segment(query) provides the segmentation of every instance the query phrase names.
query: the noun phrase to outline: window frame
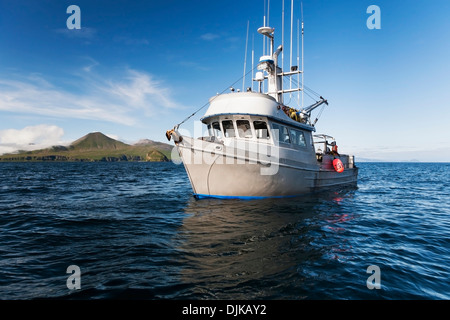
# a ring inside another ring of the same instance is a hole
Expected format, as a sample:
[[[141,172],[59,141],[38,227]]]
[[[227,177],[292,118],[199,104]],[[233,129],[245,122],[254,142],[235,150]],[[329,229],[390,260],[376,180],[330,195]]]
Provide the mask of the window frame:
[[[222,129],[224,137],[225,138],[235,138],[237,137],[236,133],[236,129],[234,121],[231,119],[223,119],[219,122],[221,122]],[[224,122],[230,122],[232,126],[233,130],[229,129],[225,129]],[[231,132],[230,131],[232,132],[233,136],[227,136],[227,132]]]
[[[303,131],[297,129],[291,128],[289,128],[291,139],[291,144],[296,147],[303,148],[307,148],[307,144],[305,135]],[[303,140],[303,144],[296,143],[299,141],[295,141],[292,137],[295,136],[291,133],[294,132],[300,134],[297,136],[297,140],[300,135],[303,137],[302,142]]]
[[[271,128],[270,127],[267,122],[268,121],[260,120],[252,120],[252,124],[254,128],[255,132],[255,137],[257,141],[270,141],[272,135],[269,128]],[[266,137],[259,136],[258,133],[260,130],[264,130],[265,129],[260,129],[255,126],[255,122],[263,123],[265,126],[266,133]]]
[[[214,121],[213,120],[210,124],[212,129],[213,136],[219,139],[222,139],[224,136],[220,121],[218,120]],[[214,125],[216,123],[218,128],[215,128]],[[219,134],[221,135],[216,135],[217,132],[221,133]]]
[[[237,137],[243,139],[253,139],[254,136],[252,128],[251,121],[248,119],[237,119],[235,120],[236,126],[236,130],[238,134]],[[246,122],[248,125],[248,129],[244,131],[242,129],[240,132],[238,122]],[[250,132],[250,136],[246,135],[247,132]],[[242,131],[243,135],[241,137],[241,133]]]
[[[291,138],[289,130],[290,128],[282,124],[273,122],[272,125],[272,129],[274,130],[278,130],[278,144],[285,145],[291,145],[292,143],[292,138]],[[285,139],[281,140],[281,133],[283,129],[285,129],[289,140],[288,142],[284,141],[284,140]],[[274,144],[276,142],[274,138]],[[273,136],[276,137],[275,133]],[[279,128],[274,128],[277,127]]]

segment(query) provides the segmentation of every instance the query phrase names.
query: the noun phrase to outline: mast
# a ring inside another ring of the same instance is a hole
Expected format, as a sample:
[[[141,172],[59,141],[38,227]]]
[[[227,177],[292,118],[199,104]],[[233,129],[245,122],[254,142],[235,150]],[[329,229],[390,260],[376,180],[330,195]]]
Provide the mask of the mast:
[[[282,86],[282,70],[278,66],[278,56],[282,50],[281,44],[274,53],[274,29],[267,26],[258,28],[258,32],[270,40],[270,54],[260,57],[260,61],[257,67],[261,71],[257,73],[255,77],[257,81],[263,82],[265,78],[268,79],[268,90],[267,94],[275,98],[278,102],[282,103],[282,93],[283,95]],[[267,77],[263,75],[264,70],[267,74]]]
[[[301,44],[302,51],[302,55],[301,53],[302,59],[302,64],[301,68],[302,76],[302,89],[301,87],[302,95],[302,101],[301,105],[303,109],[304,105],[304,30],[303,11],[303,4],[301,1],[301,18],[302,20],[301,25],[302,29],[301,34],[302,32],[301,40],[302,38],[302,46]]]
[[[260,58],[257,67],[259,71],[255,73],[253,80],[258,82],[259,92],[263,92],[276,99],[277,102],[283,104],[284,94],[289,93],[292,99],[292,93],[304,89],[299,84],[294,88],[292,84],[292,77],[297,75],[298,84],[300,79],[299,74],[303,72],[299,67],[299,32],[300,23],[298,19],[297,26],[297,65],[293,66],[293,49],[294,45],[293,40],[293,23],[294,1],[291,0],[291,12],[290,55],[290,71],[283,71],[284,64],[283,55],[284,44],[283,43],[274,51],[274,29],[268,26],[267,25],[268,17],[264,16],[264,25],[258,29],[258,33],[264,36],[263,47],[263,54]],[[290,80],[290,87],[286,89],[283,88],[283,83],[282,78],[288,76]],[[282,34],[282,43],[284,40],[284,0],[282,0],[283,5],[282,12],[283,23]],[[280,69],[278,65],[278,57],[281,52],[282,65]],[[268,80],[268,85],[267,90],[264,90],[265,80]],[[298,93],[297,103],[300,104],[300,99]],[[265,9],[265,15],[266,13],[266,1],[264,1]],[[266,41],[269,42],[266,50]]]

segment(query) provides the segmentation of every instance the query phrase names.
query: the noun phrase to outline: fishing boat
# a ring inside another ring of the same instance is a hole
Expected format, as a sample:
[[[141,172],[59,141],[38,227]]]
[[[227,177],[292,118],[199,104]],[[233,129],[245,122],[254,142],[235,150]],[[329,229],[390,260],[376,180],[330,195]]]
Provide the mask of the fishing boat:
[[[284,104],[284,96],[296,92],[304,91],[303,81],[292,88],[292,77],[303,73],[297,66],[291,66],[289,71],[283,71],[278,62],[283,45],[274,48],[274,29],[266,25],[256,30],[268,41],[268,52],[259,59],[252,81],[256,84],[256,89],[249,88],[241,91],[231,88],[230,92],[219,94],[210,98],[206,112],[200,120],[206,127],[206,136],[196,137],[180,134],[179,127],[184,121],[166,132],[166,137],[174,142],[178,153],[184,165],[196,198],[229,198],[252,199],[298,196],[326,189],[348,186],[356,186],[358,171],[353,155],[339,154],[335,138],[329,135],[315,133],[317,118],[313,120],[312,112],[320,106],[324,107],[329,102],[321,96],[311,106],[296,108]],[[285,78],[289,79],[290,85],[284,88],[282,83]]]

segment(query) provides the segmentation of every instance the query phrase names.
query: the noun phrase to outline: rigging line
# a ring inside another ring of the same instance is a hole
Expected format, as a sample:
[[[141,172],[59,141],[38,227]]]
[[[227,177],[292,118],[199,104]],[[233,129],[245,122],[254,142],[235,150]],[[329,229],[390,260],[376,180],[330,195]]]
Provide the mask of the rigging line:
[[[285,84],[287,88],[289,83],[289,82],[290,81],[285,78],[287,77],[283,77],[282,79],[283,83],[283,87]],[[292,95],[289,95],[289,101],[285,102],[282,103],[286,106],[287,106],[291,103],[292,97]]]
[[[320,118],[323,111],[326,105],[324,104],[323,104],[320,111],[319,112],[316,118],[319,119]]]
[[[232,87],[237,83],[243,78],[243,76],[241,77],[230,85],[225,89],[218,94],[212,98],[206,103],[193,113],[181,122],[174,127],[174,128],[178,128],[180,126],[196,114],[205,107],[212,101],[217,97],[222,94],[231,87]],[[251,70],[247,72],[244,76],[245,76],[254,71],[257,67],[256,67]]]
[[[292,104],[295,104],[295,101],[297,101],[296,96],[291,93],[289,95],[289,100],[287,102],[283,102],[283,103],[285,106],[289,106],[289,103],[290,105],[292,101]],[[284,76],[283,80],[283,84],[287,86],[288,85],[290,80],[287,80]],[[313,97],[312,100],[315,100]],[[294,84],[295,86],[295,82],[294,80]]]
[[[291,81],[285,78],[287,77],[283,77],[283,85],[287,85],[285,86],[288,87],[288,85],[290,82]],[[298,86],[297,80],[293,79],[292,79],[292,84],[293,82],[294,86],[295,86],[299,87]],[[292,94],[290,94],[289,97],[289,101],[293,100],[292,99]],[[289,78],[293,78],[292,77],[291,75]]]
[[[320,94],[316,92],[312,89],[309,87],[305,85],[303,85],[304,89],[305,89],[318,96],[318,97],[322,96]],[[294,78],[293,79],[294,84],[299,85],[303,84],[303,83],[299,81]]]
[[[303,93],[305,94],[310,98],[315,101],[318,99],[316,98],[320,96],[318,94],[317,97],[313,97],[310,93],[307,92],[309,91],[304,91],[303,89]]]
[[[318,97],[322,96],[310,88],[306,86],[302,86],[307,90],[304,90],[305,94],[308,90],[311,94],[313,94]],[[302,83],[298,83],[296,79],[293,79],[294,84],[298,86]]]
[[[319,98],[321,95],[305,85],[303,85],[305,89],[306,89],[312,93],[318,96]]]
[[[315,125],[321,116],[322,113],[325,107],[325,106],[324,104],[321,108],[321,109],[316,117],[316,119],[314,121],[313,126],[315,126]]]
[[[309,94],[309,93],[304,91],[305,94],[313,100],[316,100],[316,98],[315,98]]]
[[[320,97],[320,94],[317,93],[312,90],[308,87],[304,86],[304,89],[307,89],[302,91],[309,96],[311,98],[314,100],[316,99],[314,98],[310,95],[311,93],[312,95],[313,93],[316,97]],[[294,85],[299,87],[300,86],[296,79],[293,79],[293,81]],[[309,94],[308,95],[308,90],[309,91],[310,94]]]

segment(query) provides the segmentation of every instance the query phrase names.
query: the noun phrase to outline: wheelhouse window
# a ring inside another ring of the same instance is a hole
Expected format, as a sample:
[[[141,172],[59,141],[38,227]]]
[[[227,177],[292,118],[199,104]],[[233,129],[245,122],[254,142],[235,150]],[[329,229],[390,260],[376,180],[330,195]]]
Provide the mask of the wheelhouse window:
[[[303,132],[298,130],[292,129],[290,129],[290,133],[292,142],[293,144],[302,147],[306,147],[306,142],[305,137]]]
[[[254,121],[253,123],[257,139],[270,139],[269,132],[267,125],[265,121]]]
[[[217,137],[217,138],[221,138],[222,137],[222,133],[219,122],[214,122],[210,125],[208,125],[208,130],[209,130],[211,135]]]
[[[223,122],[222,120],[222,125],[224,132],[225,137],[230,138],[236,137],[235,136],[235,132],[233,122],[232,120],[224,120]]]
[[[279,143],[283,143],[290,144],[291,140],[289,134],[288,128],[284,126],[274,123],[272,125],[275,132],[278,132],[278,141]]]
[[[248,120],[236,120],[236,124],[239,137],[242,138],[252,138],[252,133],[250,123]]]
[[[208,135],[210,136],[214,136],[212,128],[212,125],[211,124],[207,124]]]

